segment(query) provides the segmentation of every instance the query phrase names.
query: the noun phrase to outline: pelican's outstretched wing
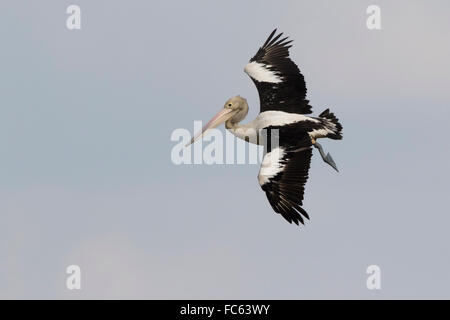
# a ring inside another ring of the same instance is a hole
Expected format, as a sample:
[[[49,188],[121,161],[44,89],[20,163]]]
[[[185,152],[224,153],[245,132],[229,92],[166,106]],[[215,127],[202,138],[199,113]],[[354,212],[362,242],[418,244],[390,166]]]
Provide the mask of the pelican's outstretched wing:
[[[307,114],[312,112],[309,101],[305,99],[307,90],[304,78],[296,64],[289,58],[289,50],[291,41],[286,37],[281,39],[282,33],[275,36],[276,28],[270,35],[264,44],[246,66],[244,70],[253,80],[258,90],[260,99],[260,112],[274,110],[292,113]]]
[[[309,219],[307,212],[302,207],[304,191],[304,186],[308,178],[308,174],[312,153],[312,147],[308,146],[292,151],[288,151],[283,147],[274,148],[264,156],[258,176],[259,182],[275,212],[281,214],[289,223],[304,224],[303,216]]]

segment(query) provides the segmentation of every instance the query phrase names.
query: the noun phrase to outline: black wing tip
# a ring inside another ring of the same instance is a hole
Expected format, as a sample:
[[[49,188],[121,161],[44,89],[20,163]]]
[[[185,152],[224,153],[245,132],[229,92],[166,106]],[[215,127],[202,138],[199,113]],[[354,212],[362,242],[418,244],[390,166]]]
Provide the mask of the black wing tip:
[[[265,190],[269,201],[274,211],[279,214],[287,221],[291,224],[293,222],[297,225],[301,224],[304,225],[304,218],[311,220],[308,214],[301,206],[301,204],[298,204],[290,199],[286,200],[280,200],[273,196],[272,192],[268,191],[263,187],[264,192]]]
[[[300,204],[295,203],[290,200],[281,200],[274,206],[272,205],[274,211],[280,214],[287,221],[288,221],[291,225],[293,221],[298,226],[300,222],[303,225],[305,225],[304,217],[305,219],[310,220],[308,213],[302,208]]]
[[[288,58],[289,54],[289,49],[293,46],[290,44],[294,41],[289,39],[289,37],[285,37],[281,38],[284,32],[277,34],[277,28],[275,28],[270,34],[264,43],[259,49],[255,55],[250,59],[250,62],[262,60],[264,59],[264,57],[272,55],[272,57],[276,56]]]
[[[304,217],[308,220],[310,220],[309,215],[303,209],[299,210],[301,213],[301,214],[292,208],[291,210],[282,212],[278,212],[283,216],[283,218],[291,224],[294,223],[298,226],[300,226],[300,222],[303,225],[305,225],[305,222],[303,218]]]
[[[280,40],[279,41],[280,38],[283,34],[283,32],[276,34],[278,28],[275,28],[270,34],[266,41],[265,42],[262,47],[263,49],[267,49],[274,46],[279,46],[286,47],[287,49],[291,47],[291,45],[289,46],[287,45],[293,42],[293,40],[289,40],[288,41],[289,37],[285,37]]]
[[[270,43],[273,37],[277,31],[277,28],[275,28],[270,34],[266,40],[262,47],[264,48],[265,47],[269,44],[269,41]]]

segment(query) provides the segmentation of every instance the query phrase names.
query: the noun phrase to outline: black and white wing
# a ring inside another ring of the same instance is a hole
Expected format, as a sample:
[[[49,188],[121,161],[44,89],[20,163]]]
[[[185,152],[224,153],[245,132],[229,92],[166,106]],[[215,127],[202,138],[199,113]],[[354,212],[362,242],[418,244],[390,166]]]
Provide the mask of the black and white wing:
[[[283,147],[274,148],[264,156],[258,176],[259,183],[265,192],[268,199],[275,212],[281,214],[289,223],[293,222],[298,225],[300,223],[304,224],[303,216],[309,219],[307,212],[302,207],[304,191],[304,186],[308,178],[308,173],[313,149],[309,146],[301,148],[296,151],[288,151]]]
[[[309,114],[312,112],[309,101],[305,99],[307,90],[304,78],[296,64],[289,58],[289,51],[291,40],[289,42],[287,37],[281,39],[282,33],[275,36],[276,28],[270,35],[264,44],[246,66],[244,70],[251,78],[255,84],[259,93],[260,101],[260,112],[274,110],[292,113]]]

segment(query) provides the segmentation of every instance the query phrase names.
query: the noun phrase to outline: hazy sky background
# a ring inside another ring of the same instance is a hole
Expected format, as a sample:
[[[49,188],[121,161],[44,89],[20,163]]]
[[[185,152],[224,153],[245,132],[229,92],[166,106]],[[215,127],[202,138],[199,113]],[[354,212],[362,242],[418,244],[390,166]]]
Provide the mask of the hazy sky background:
[[[179,1],[1,1],[0,2],[0,220],[0,298],[260,298],[271,299],[316,298],[450,298],[449,212],[448,205],[449,158],[450,44],[449,1]],[[333,156],[341,172],[337,174],[315,153],[303,205],[311,217],[304,228],[289,224],[273,212],[256,179],[259,165],[174,166],[170,159],[172,131],[177,128],[193,129],[193,120],[209,120],[229,97],[239,94],[249,99],[251,120],[260,109],[256,89],[242,69],[275,26],[295,40],[291,53],[306,78],[309,98],[316,115],[329,106],[343,122],[344,140],[321,143]],[[82,270],[82,291],[68,291],[65,286],[67,265],[78,264]],[[82,30],[72,32],[66,28],[66,7],[72,3],[82,7]],[[381,6],[382,31],[371,31],[366,28],[366,7],[372,3]],[[382,290],[372,292],[366,288],[366,268],[375,263],[382,269]]]

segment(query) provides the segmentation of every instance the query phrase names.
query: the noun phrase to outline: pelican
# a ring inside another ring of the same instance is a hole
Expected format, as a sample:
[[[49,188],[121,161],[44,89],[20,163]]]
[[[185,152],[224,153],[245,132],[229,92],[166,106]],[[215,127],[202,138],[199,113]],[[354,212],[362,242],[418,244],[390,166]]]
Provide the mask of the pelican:
[[[335,115],[327,109],[317,117],[307,116],[312,113],[312,108],[306,98],[306,86],[304,78],[296,64],[289,58],[289,50],[291,41],[287,37],[281,38],[283,33],[276,34],[276,28],[269,36],[263,45],[245,67],[244,71],[248,74],[255,84],[259,94],[260,104],[260,113],[254,120],[246,124],[239,124],[247,115],[249,109],[246,99],[239,96],[233,97],[226,101],[224,106],[192,139],[187,145],[193,143],[211,129],[225,122],[225,127],[233,134],[241,139],[264,146],[264,154],[258,176],[258,181],[274,211],[284,217],[289,223],[304,224],[304,218],[309,219],[308,213],[303,209],[304,187],[307,180],[312,154],[312,146],[317,148],[323,160],[337,171],[337,167],[330,154],[326,154],[316,139],[327,138],[338,140],[342,139],[342,127]],[[263,131],[272,137],[277,137],[277,145],[271,143],[272,139],[260,139],[259,135]]]

